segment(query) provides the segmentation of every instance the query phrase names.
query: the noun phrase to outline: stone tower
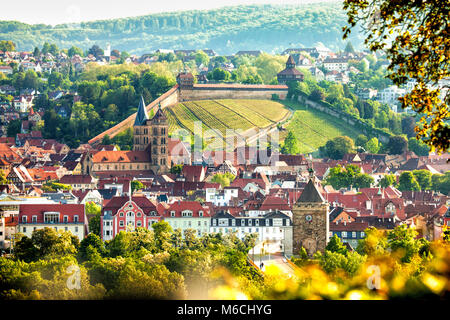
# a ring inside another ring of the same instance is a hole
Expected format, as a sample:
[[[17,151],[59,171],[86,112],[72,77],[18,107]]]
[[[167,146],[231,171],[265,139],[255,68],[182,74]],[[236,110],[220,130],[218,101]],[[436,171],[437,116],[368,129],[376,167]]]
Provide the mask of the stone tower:
[[[293,207],[293,254],[296,256],[303,245],[310,257],[317,251],[321,251],[323,253],[328,242],[329,238],[329,205],[320,193],[317,179],[311,171],[310,179],[297,202]]]
[[[168,156],[168,120],[163,111],[160,104],[157,111],[152,119],[149,119],[147,114],[142,96],[138,109],[134,125],[134,139],[133,150],[138,151],[146,151],[150,153],[150,169],[156,174],[167,173],[169,169]]]

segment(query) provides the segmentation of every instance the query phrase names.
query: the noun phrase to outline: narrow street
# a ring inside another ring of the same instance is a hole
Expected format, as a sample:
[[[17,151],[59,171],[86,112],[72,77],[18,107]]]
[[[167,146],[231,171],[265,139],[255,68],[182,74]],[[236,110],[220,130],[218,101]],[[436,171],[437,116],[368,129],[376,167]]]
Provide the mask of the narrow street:
[[[293,267],[287,262],[285,257],[280,253],[275,253],[277,254],[271,254],[263,255],[262,257],[259,255],[254,255],[249,254],[249,258],[254,262],[256,266],[261,269],[261,263],[263,263],[262,271],[265,272],[266,268],[269,266],[274,265],[280,269],[283,272],[287,274],[291,277],[295,277],[295,271]]]

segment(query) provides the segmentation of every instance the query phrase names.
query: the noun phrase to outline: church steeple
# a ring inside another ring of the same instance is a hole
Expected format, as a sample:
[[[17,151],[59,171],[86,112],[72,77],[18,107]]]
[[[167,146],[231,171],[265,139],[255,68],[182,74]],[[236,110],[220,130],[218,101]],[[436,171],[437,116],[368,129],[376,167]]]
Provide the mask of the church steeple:
[[[139,104],[135,119],[134,126],[140,126],[145,124],[145,121],[149,119],[146,109],[145,103],[142,94],[141,96],[140,102]]]

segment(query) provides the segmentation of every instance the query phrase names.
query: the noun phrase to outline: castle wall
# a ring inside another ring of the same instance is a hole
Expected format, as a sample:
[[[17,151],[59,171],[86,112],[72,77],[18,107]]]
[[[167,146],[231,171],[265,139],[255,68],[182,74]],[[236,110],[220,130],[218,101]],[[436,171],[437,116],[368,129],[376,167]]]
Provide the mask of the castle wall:
[[[255,88],[247,88],[219,87],[220,86],[215,87],[203,88],[194,86],[194,88],[190,90],[186,89],[180,90],[179,101],[205,100],[216,99],[272,99],[272,94],[277,94],[280,99],[285,99],[287,94],[287,87],[281,85],[279,89]]]

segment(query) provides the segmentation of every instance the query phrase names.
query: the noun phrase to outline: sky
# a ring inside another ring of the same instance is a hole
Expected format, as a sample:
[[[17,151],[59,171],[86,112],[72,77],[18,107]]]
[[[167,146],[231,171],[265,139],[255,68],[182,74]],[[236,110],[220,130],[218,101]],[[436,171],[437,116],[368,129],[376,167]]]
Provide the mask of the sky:
[[[14,1],[2,1],[0,15],[0,20],[15,20],[31,24],[36,24],[41,23],[53,25],[64,23],[76,23],[86,21],[131,17],[163,12],[167,12],[189,10],[204,10],[217,8],[234,5],[265,4],[302,4],[320,2],[334,2],[338,0],[173,0],[167,1],[153,0],[58,0],[18,0]]]

